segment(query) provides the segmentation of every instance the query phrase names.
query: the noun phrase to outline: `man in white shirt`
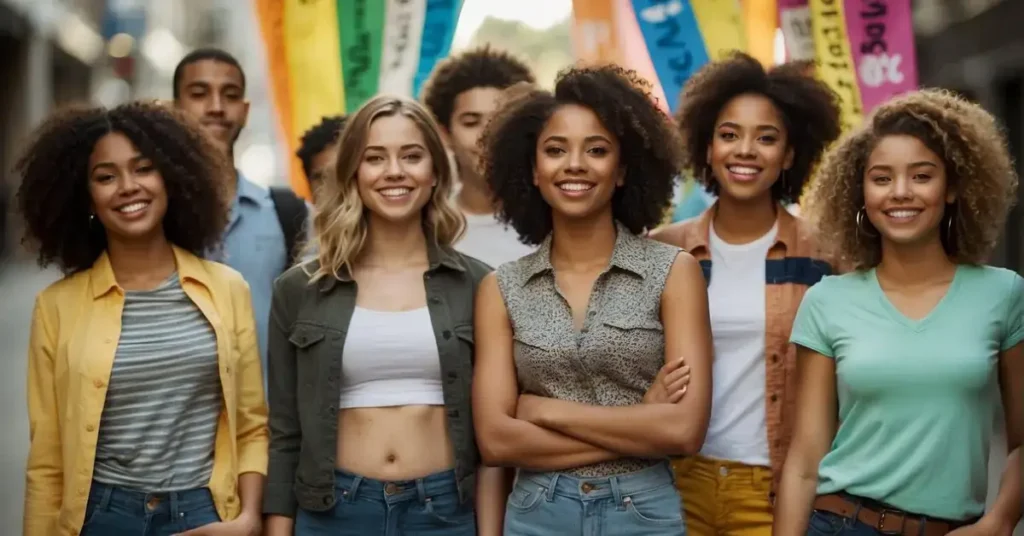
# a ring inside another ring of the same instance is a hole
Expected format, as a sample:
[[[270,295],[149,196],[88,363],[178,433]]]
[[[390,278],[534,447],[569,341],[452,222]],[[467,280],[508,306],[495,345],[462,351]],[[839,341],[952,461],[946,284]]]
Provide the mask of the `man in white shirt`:
[[[492,191],[480,171],[481,150],[478,144],[487,123],[500,106],[500,98],[503,90],[520,82],[535,83],[534,76],[527,65],[506,52],[484,46],[449,57],[438,64],[423,89],[422,100],[434,115],[440,125],[447,144],[455,157],[460,183],[455,201],[467,220],[466,232],[455,248],[494,267],[517,259],[531,252],[533,248],[520,242],[516,231],[495,219],[496,209]]]

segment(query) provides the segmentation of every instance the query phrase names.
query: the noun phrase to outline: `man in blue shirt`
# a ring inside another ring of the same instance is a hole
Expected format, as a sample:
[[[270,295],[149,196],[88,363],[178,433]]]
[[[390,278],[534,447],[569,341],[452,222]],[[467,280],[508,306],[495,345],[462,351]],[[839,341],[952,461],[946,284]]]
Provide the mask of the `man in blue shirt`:
[[[293,264],[311,226],[307,222],[310,212],[308,206],[287,188],[267,188],[253,183],[238,173],[226,186],[232,199],[229,221],[222,248],[209,256],[224,263],[240,272],[250,286],[261,358],[266,372],[267,330],[274,279]],[[196,119],[206,134],[234,161],[233,148],[247,119],[250,104],[245,98],[245,75],[237,60],[227,52],[212,47],[196,50],[185,56],[176,67],[173,78],[173,93],[175,105]]]

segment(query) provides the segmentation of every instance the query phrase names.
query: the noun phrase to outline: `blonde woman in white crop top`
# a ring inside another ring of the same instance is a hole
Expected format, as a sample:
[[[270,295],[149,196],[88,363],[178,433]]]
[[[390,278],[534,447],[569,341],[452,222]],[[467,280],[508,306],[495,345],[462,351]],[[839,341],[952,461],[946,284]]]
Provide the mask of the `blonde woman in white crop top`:
[[[450,204],[451,168],[431,114],[411,100],[380,95],[351,116],[340,138],[335,174],[321,186],[316,213],[318,259],[285,273],[275,286],[269,342],[269,394],[271,410],[271,458],[264,512],[270,536],[401,534],[405,536],[475,536],[501,526],[501,513],[476,508],[476,500],[501,505],[505,495],[494,479],[477,478],[479,456],[474,437],[470,405],[473,343],[472,312],[477,284],[491,268],[450,248],[465,228],[462,216]]]

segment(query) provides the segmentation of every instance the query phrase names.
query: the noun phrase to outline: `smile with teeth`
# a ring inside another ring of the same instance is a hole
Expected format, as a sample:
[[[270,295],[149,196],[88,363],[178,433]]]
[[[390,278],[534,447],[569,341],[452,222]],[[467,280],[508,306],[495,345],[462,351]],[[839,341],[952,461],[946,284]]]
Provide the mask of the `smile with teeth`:
[[[390,198],[395,198],[404,196],[410,193],[412,189],[408,187],[392,187],[379,190],[378,191],[382,196]]]
[[[895,219],[909,219],[915,217],[921,213],[921,209],[893,209],[884,211],[884,214],[889,217]]]
[[[126,205],[116,208],[117,211],[123,213],[132,213],[137,212],[145,208],[149,205],[149,201],[141,201]]]
[[[732,173],[738,175],[751,176],[755,175],[761,171],[760,168],[753,167],[747,166],[735,165],[731,165],[726,168]]]
[[[564,182],[557,184],[558,188],[564,191],[575,192],[580,192],[589,190],[593,188],[594,184],[586,182]]]

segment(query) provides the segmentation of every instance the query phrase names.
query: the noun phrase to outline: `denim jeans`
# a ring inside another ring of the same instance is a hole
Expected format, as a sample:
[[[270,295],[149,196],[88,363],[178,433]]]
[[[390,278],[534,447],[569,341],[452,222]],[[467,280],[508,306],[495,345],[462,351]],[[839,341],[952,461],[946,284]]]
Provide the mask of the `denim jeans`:
[[[881,532],[874,528],[857,520],[852,520],[830,512],[814,510],[809,520],[806,536],[882,536]]]
[[[129,490],[93,481],[86,509],[85,521],[80,536],[168,536],[221,521],[209,490],[205,488],[173,492],[151,493]]]
[[[475,514],[471,503],[460,504],[454,471],[447,471],[408,481],[385,482],[335,470],[335,492],[337,501],[332,511],[314,512],[300,509],[296,514],[294,536],[476,536]]]
[[[667,462],[638,472],[600,478],[579,478],[560,473],[530,473],[520,470],[507,504],[504,528],[504,536],[686,536],[681,500],[675,488],[673,474]]]

